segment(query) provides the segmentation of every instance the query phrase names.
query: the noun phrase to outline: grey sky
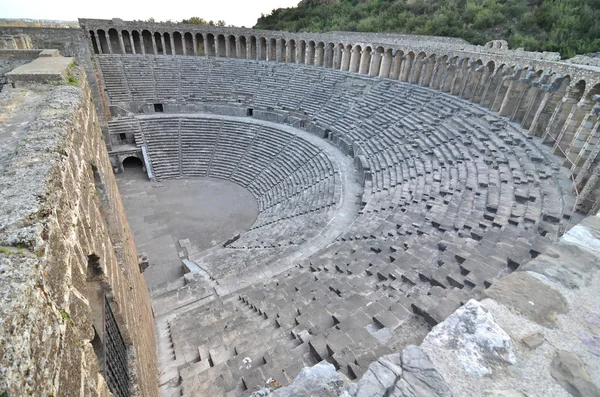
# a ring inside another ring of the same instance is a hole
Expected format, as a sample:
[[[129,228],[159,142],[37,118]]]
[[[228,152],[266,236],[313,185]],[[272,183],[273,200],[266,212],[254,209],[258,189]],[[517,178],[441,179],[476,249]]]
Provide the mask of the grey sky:
[[[299,0],[262,0],[258,1],[240,0],[199,0],[193,1],[185,0],[181,1],[149,0],[142,1],[120,0],[105,0],[101,1],[79,0],[0,0],[0,18],[23,18],[46,19],[75,20],[79,17],[109,19],[114,17],[126,20],[139,19],[143,20],[153,17],[158,21],[171,20],[176,21],[194,16],[198,16],[207,20],[225,20],[227,24],[250,27],[254,25],[262,13],[266,14],[275,8],[295,6]]]

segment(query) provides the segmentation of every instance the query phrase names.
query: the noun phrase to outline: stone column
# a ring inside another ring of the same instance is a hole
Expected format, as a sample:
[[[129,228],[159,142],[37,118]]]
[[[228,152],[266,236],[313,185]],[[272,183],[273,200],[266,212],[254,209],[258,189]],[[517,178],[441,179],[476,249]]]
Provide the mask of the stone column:
[[[592,100],[584,99],[571,107],[571,110],[553,146],[553,153],[568,153],[570,147],[573,143],[573,140],[576,132],[582,123],[587,114],[592,110]]]
[[[371,56],[370,63],[368,67],[368,74],[373,77],[375,76],[379,76],[381,64],[381,53],[376,50],[371,54]]]
[[[424,59],[424,71],[421,72],[422,76],[420,84],[421,85],[426,87],[430,87],[434,69],[436,65],[434,58],[430,57]]]
[[[231,53],[231,51],[229,37],[225,37],[225,56],[228,58],[232,58]]]
[[[362,51],[358,51],[356,48],[352,48],[351,52],[350,61],[350,72],[354,72],[355,73],[359,72],[360,64],[360,60]]]
[[[384,52],[383,57],[382,55],[380,64],[379,73],[379,77],[383,78],[387,78],[391,75],[390,74],[392,63],[392,56],[390,52]]]
[[[105,31],[105,36],[107,44],[107,46],[109,50],[109,54],[113,54],[113,52],[108,31]]]
[[[142,55],[144,55],[146,54],[145,49],[145,43],[143,35],[143,31],[142,32],[139,36],[141,47],[141,51]]]
[[[320,66],[320,67],[324,66],[324,48],[318,45],[315,48],[315,60],[314,62],[315,66]]]
[[[183,55],[187,55],[187,52],[185,38],[185,33],[181,35],[181,39],[182,49]]]
[[[151,37],[152,43],[154,55],[158,55],[158,51],[156,41],[155,36],[152,32]]]
[[[351,57],[349,52],[347,48],[343,48],[342,51],[341,66],[341,70],[344,71],[349,71],[350,59]]]
[[[174,39],[174,35],[171,31],[170,35],[171,51],[173,56],[176,55],[175,43]]]
[[[193,49],[193,53],[196,57],[198,54],[198,46],[196,34],[192,34]]]
[[[564,96],[557,104],[549,121],[546,129],[541,139],[545,142],[551,142],[555,148],[555,143],[572,109],[578,102],[577,98],[574,96],[573,92],[574,88],[569,87]]]
[[[339,46],[335,46],[333,50],[333,58],[334,56],[332,67],[335,70],[339,70],[341,69],[342,61],[342,55],[343,49],[340,49]]]
[[[591,139],[594,133],[594,130],[597,130],[598,120],[596,116],[593,112],[589,112],[585,116],[576,131],[569,147],[567,148],[566,153],[568,158],[573,164],[571,168],[571,172],[575,172],[577,167],[581,166],[581,164],[585,159],[581,155],[587,142]]]
[[[98,49],[98,53],[101,54],[103,54],[102,47],[100,42],[99,37],[96,32],[96,31],[93,30],[92,33]]]
[[[403,56],[402,57],[402,69],[400,78],[402,82],[408,82],[410,74],[410,72],[412,68],[412,64],[413,62],[408,60],[406,55],[405,55]]]
[[[121,51],[122,54],[126,54],[126,52],[121,30],[120,32],[119,30],[118,35]]]
[[[393,57],[392,61],[392,65],[390,73],[390,78],[394,79],[395,80],[399,80],[402,68],[403,59],[403,55],[401,55],[399,51]]]
[[[133,31],[129,32],[129,37],[130,43],[132,50],[132,54],[136,54],[135,43],[133,37]]]
[[[162,51],[162,55],[168,55],[167,53],[166,44],[164,36],[165,35],[161,33],[160,35],[161,41]]]

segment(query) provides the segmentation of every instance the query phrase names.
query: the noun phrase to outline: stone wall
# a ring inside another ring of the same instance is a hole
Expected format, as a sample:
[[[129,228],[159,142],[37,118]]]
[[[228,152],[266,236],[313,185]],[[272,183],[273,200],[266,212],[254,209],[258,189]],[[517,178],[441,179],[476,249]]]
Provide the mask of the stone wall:
[[[106,336],[103,324],[105,297],[113,312],[125,346],[129,371],[130,389],[133,395],[157,396],[155,343],[151,303],[139,266],[136,252],[102,136],[85,75],[76,67],[70,74],[78,84],[51,86],[41,84],[34,90],[3,90],[0,100],[10,104],[10,112],[3,115],[6,128],[12,119],[24,118],[24,129],[13,131],[18,140],[3,145],[7,155],[0,157],[0,261],[0,396],[106,396],[110,395],[105,376],[100,373],[100,365],[106,367],[102,351]]]

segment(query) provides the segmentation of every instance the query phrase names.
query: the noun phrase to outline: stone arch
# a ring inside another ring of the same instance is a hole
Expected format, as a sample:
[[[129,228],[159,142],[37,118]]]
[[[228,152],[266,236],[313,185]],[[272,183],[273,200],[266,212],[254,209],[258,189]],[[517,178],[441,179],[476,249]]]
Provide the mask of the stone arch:
[[[205,51],[207,56],[216,56],[216,43],[214,35],[212,33],[208,33],[206,36]]]
[[[267,60],[270,61],[276,61],[277,55],[277,41],[275,38],[271,38],[268,42],[268,56]]]
[[[196,54],[200,56],[202,56],[206,55],[206,53],[204,39],[203,35],[201,33],[197,33],[195,36],[196,40]]]
[[[183,36],[184,42],[184,53],[187,55],[194,55],[195,53],[195,49],[193,41],[193,37],[191,33],[190,32],[186,32]]]
[[[145,169],[143,159],[142,159],[136,155],[129,155],[123,159],[121,163],[121,166],[124,171],[128,169],[139,169],[143,170]]]
[[[129,31],[125,30],[122,30],[121,35],[123,43],[124,53],[125,54],[132,54],[134,53],[134,49],[133,49],[131,37]]]
[[[355,45],[352,49],[351,55],[350,58],[350,72],[358,73],[360,69],[360,62],[362,50],[362,47],[359,45]]]
[[[400,50],[396,50],[393,57],[391,69],[390,74],[390,78],[394,79],[395,80],[399,80],[401,74],[403,61],[404,59],[404,52]]]
[[[258,52],[259,60],[267,60],[267,45],[266,38],[262,37],[259,40]]]
[[[306,65],[314,65],[315,57],[315,50],[316,44],[315,42],[311,40],[308,44],[306,52]]]
[[[287,43],[287,47],[286,52],[287,50],[286,58],[286,62],[291,63],[295,63],[296,61],[296,43],[294,39],[290,39]]]
[[[322,42],[320,42],[316,45],[315,50],[315,63],[314,61],[315,66],[319,66],[320,67],[324,66],[324,50],[325,44]]]
[[[184,55],[183,40],[181,33],[177,31],[173,33],[172,39],[174,43],[174,51],[175,55]]]
[[[154,54],[154,51],[152,39],[152,34],[147,30],[143,30],[142,33],[143,49],[143,53],[148,54]]]
[[[600,95],[600,82],[596,84],[588,91],[586,97],[585,95],[585,99],[589,101],[593,101],[595,96],[598,95]]]
[[[248,59],[248,49],[247,40],[245,36],[239,36],[238,38],[239,48],[239,52],[238,57],[245,59]]]
[[[219,57],[226,57],[226,43],[225,38],[223,34],[219,34],[216,38],[215,48],[216,56]]]
[[[157,53],[159,54],[170,55],[170,54],[165,52],[162,41],[162,36],[159,32],[155,32],[153,36],[154,37],[154,41],[156,44]]]
[[[300,40],[298,44],[298,50],[297,63],[301,64],[305,64],[306,62],[306,44],[305,40]]]
[[[119,36],[117,30],[113,28],[112,28],[108,30],[109,42],[111,53],[118,54],[122,54]]]
[[[97,32],[98,39],[100,47],[100,49],[103,54],[110,54],[109,46],[106,33],[104,30],[100,29]]]
[[[96,35],[94,31],[92,30],[89,31],[89,32],[93,50],[95,54],[99,54],[100,52],[100,51],[97,40],[96,39]]]
[[[230,58],[237,58],[238,54],[237,56],[236,41],[235,36],[231,35],[230,34],[227,38],[226,45],[226,56]]]
[[[136,54],[142,54],[142,44],[140,34],[137,30],[133,30],[131,33],[132,41],[133,41],[133,45]]]
[[[249,59],[256,60],[257,60],[257,41],[255,36],[251,36],[249,45],[250,47],[249,55]]]
[[[509,91],[514,80],[519,78],[524,69],[520,65],[516,65],[504,70],[506,71],[502,74],[504,74],[496,90],[495,98],[491,108],[492,111],[498,112],[502,115],[506,115],[506,111],[503,107],[503,105],[507,104],[507,98],[510,97],[506,94],[511,94]]]
[[[372,49],[371,46],[366,46],[361,52],[360,58],[359,73],[362,74],[368,74],[369,72],[369,65],[370,67]]]

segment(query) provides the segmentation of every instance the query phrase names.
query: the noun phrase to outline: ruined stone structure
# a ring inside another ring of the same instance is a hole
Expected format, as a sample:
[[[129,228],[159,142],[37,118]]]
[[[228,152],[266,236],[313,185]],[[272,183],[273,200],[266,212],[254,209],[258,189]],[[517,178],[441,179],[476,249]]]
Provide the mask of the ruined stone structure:
[[[94,74],[89,80],[108,154],[102,155],[100,176],[116,206],[117,225],[126,225],[114,184],[105,170],[123,171],[124,162],[142,161],[144,174],[158,186],[164,181],[209,177],[236,183],[255,197],[259,212],[252,226],[202,251],[183,238],[175,248],[186,275],[150,285],[159,361],[158,392],[163,396],[328,396],[597,395],[600,381],[599,244],[600,170],[600,68],[560,61],[557,54],[510,50],[502,40],[475,47],[459,39],[339,32],[322,34],[274,32],[203,26],[81,19],[82,32],[57,32],[75,38],[62,50]],[[126,314],[120,328],[128,328],[138,363],[151,363],[137,374],[143,395],[157,394],[150,376],[155,361],[148,352],[147,307],[137,341]],[[121,260],[124,280],[134,277],[130,265],[120,254],[134,258],[128,227],[111,232],[109,218],[107,233],[93,236],[117,246],[115,264]],[[127,314],[132,306],[147,306],[138,272],[129,293],[140,296],[115,295],[113,304]],[[33,44],[52,42],[49,30],[27,30]],[[98,131],[90,142],[97,156],[104,148]],[[157,266],[150,255],[143,263]],[[139,232],[151,239],[153,230]]]
[[[0,50],[3,65],[12,72],[2,74],[9,81],[0,94],[0,209],[0,352],[0,396],[104,396],[157,395],[156,360],[152,308],[107,152],[84,72],[73,63],[75,59],[59,56],[57,51],[36,50],[40,57],[31,60],[35,50]]]

